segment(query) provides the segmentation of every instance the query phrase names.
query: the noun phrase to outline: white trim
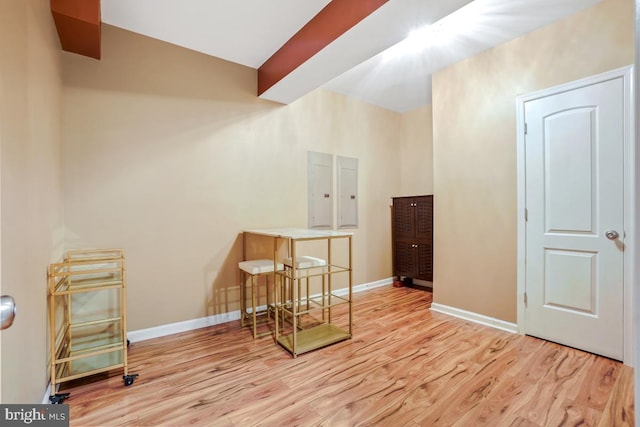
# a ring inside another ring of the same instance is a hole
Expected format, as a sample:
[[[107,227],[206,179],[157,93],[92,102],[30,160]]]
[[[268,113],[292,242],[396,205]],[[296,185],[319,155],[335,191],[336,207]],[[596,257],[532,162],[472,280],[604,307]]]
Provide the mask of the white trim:
[[[239,320],[240,318],[240,310],[179,322],[128,332],[126,337],[132,342],[136,342],[165,336],[229,322]],[[372,289],[383,286],[392,284],[394,278],[388,278],[352,287],[354,293]],[[348,289],[340,289],[333,293],[341,296],[348,294]]]
[[[49,382],[45,392],[45,394],[43,398],[41,403],[44,404],[49,404],[51,403],[50,399],[51,393],[51,383]]]
[[[526,270],[525,266],[526,260],[526,222],[524,222],[526,206],[526,161],[524,119],[524,105],[525,99],[523,95],[516,98],[517,158],[517,290],[516,294],[517,310],[517,329],[519,334],[525,334],[525,310]]]
[[[631,65],[621,70],[624,74],[625,137],[624,154],[625,158],[624,195],[624,236],[625,249],[623,262],[624,266],[623,277],[624,283],[623,287],[624,297],[624,348],[624,363],[630,366],[634,366],[634,347],[633,343],[634,331],[633,325],[634,311],[633,299],[634,293],[633,279],[636,275],[634,258],[636,247],[635,241],[636,192],[636,179],[635,158],[636,154],[635,143],[635,105],[633,93],[635,84],[633,74],[635,69]]]
[[[132,342],[136,342],[165,336],[188,331],[238,320],[240,319],[240,310],[235,311],[179,322],[128,332],[126,337]]]
[[[431,310],[440,313],[452,316],[475,323],[512,333],[518,333],[518,325],[514,323],[505,321],[487,316],[438,303],[431,303]]]
[[[636,42],[640,39],[640,0],[635,0],[635,57],[634,84],[632,84],[634,95],[634,108],[640,109],[640,43]],[[632,307],[633,311],[631,314],[633,319],[633,347],[637,349],[640,344],[640,292],[638,292],[640,285],[640,274],[637,270],[631,271],[631,285],[634,293],[630,297],[634,302]],[[640,351],[636,351],[633,356],[635,363],[636,369],[634,369],[634,408],[640,408]],[[630,232],[636,242],[640,242],[640,217],[636,214],[633,232]],[[640,150],[636,150],[634,155],[635,165],[633,183],[640,174]],[[633,146],[640,142],[640,122],[635,114],[634,128],[635,142]],[[634,193],[634,212],[638,212],[638,206],[640,206],[640,185],[636,185]],[[640,250],[633,248],[632,265],[640,265]]]
[[[523,95],[516,97],[517,131],[517,250],[517,327],[519,334],[524,334],[526,320],[524,298],[526,287],[526,237],[524,215],[526,198],[525,165],[524,104],[529,101],[622,77],[624,84],[625,126],[625,142],[624,153],[625,157],[624,196],[624,222],[625,240],[623,290],[624,329],[623,336],[624,343],[623,352],[624,363],[631,366],[634,358],[633,341],[633,288],[632,284],[635,273],[633,259],[635,247],[634,231],[635,191],[635,163],[634,134],[634,103],[632,98],[633,88],[633,66],[629,65],[621,68],[565,84]]]
[[[352,290],[353,293],[356,293],[377,288],[382,286],[391,285],[393,282],[393,278],[382,279],[377,281],[354,286]],[[348,294],[348,288],[344,288],[335,291],[334,294],[339,296],[343,296]]]

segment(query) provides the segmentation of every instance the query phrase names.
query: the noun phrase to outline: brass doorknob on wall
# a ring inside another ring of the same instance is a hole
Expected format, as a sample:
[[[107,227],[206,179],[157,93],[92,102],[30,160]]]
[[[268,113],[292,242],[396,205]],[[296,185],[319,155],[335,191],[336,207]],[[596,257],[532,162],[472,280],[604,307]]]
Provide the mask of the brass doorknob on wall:
[[[16,314],[16,306],[13,297],[6,295],[0,296],[0,330],[8,328],[12,325]]]
[[[617,239],[619,237],[619,233],[617,231],[613,230],[610,230],[605,232],[605,235],[608,239],[613,240]]]

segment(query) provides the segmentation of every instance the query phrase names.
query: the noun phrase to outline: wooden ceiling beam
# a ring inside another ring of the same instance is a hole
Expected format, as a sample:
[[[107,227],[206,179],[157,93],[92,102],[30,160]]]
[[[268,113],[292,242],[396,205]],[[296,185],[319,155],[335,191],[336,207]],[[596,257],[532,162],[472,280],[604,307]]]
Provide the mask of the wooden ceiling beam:
[[[258,95],[262,94],[313,56],[387,2],[389,0],[333,0],[293,36],[273,55],[258,69]]]
[[[101,58],[101,25],[100,0],[51,0],[50,5],[52,13],[61,44],[63,50],[97,59]]]

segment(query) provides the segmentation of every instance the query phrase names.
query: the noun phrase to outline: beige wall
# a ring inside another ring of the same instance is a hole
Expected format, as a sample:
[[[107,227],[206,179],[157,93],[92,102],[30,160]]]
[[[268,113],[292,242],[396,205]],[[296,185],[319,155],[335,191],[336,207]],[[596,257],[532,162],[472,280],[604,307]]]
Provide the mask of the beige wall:
[[[391,277],[389,200],[401,190],[401,176],[391,168],[401,162],[400,137],[407,127],[400,115],[325,91],[318,90],[287,106],[256,99],[256,71],[108,26],[103,26],[103,59],[99,61],[63,53],[64,81],[64,178],[66,241],[68,247],[124,247],[128,260],[128,302],[129,330],[135,330],[237,310],[238,262],[242,256],[241,231],[246,228],[291,226],[306,227],[307,151],[315,151],[359,158],[359,225],[354,238],[354,285]]]
[[[454,65],[435,74],[433,80],[434,161],[435,221],[434,302],[463,309],[512,322],[516,322],[516,195],[516,127],[515,96],[629,65],[633,62],[633,0],[607,0],[585,11]]]
[[[400,193],[395,196],[427,195],[433,193],[433,136],[432,105],[427,105],[402,115],[403,134],[398,143],[401,159],[400,163],[390,166],[395,172],[400,174],[401,184]]]
[[[1,261],[2,293],[14,295],[18,306],[18,315],[12,327],[1,332],[2,348],[1,360],[2,370],[1,386],[3,403],[17,403],[40,402],[44,395],[48,379],[47,317],[46,304],[46,273],[48,264],[60,257],[63,241],[62,219],[61,140],[61,105],[62,87],[60,50],[47,0],[32,0],[26,1],[0,0],[0,103],[2,256]]]

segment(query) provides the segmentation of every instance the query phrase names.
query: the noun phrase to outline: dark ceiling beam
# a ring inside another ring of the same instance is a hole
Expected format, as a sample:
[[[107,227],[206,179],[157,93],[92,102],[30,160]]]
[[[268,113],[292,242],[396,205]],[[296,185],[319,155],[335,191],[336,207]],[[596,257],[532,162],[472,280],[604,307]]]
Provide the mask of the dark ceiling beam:
[[[258,95],[262,94],[298,67],[387,2],[389,0],[333,0],[293,36],[258,69]]]
[[[101,27],[100,0],[51,0],[50,4],[51,10],[59,37],[61,44],[63,50],[97,59],[100,59],[101,53]]]

